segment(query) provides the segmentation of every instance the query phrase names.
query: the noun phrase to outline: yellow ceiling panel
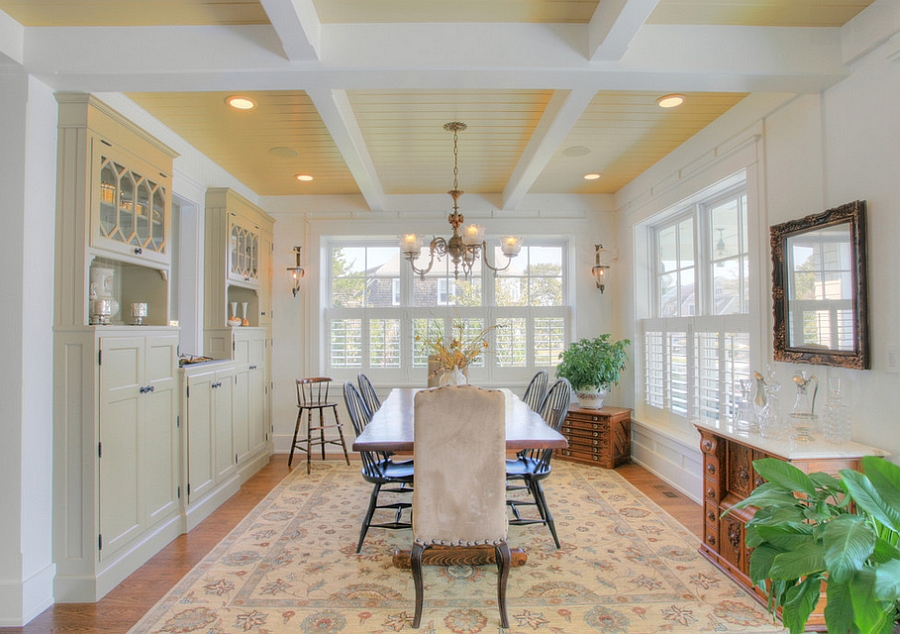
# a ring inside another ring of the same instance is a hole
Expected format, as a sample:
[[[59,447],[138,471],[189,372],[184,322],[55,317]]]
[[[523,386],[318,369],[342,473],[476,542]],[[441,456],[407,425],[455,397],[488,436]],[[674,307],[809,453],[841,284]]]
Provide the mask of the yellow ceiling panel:
[[[552,193],[567,192],[587,194],[614,193],[661,159],[745,97],[747,93],[685,93],[686,101],[679,108],[663,109],[656,104],[659,93],[641,92],[605,91],[597,94],[581,116],[531,189],[531,193]],[[583,178],[586,173],[602,173],[601,179],[590,181]]]
[[[307,94],[302,91],[259,91],[240,93],[256,101],[258,107],[249,111],[237,111],[225,104],[225,99],[230,93],[211,92],[191,93],[127,93],[131,99],[259,195],[336,194],[358,194],[359,190],[336,145]],[[301,183],[294,177],[301,173],[313,175],[314,181]]]
[[[322,23],[377,23],[504,22],[551,23],[585,23],[589,22],[598,4],[598,0],[377,0],[362,2],[358,0],[314,0],[314,5]]]
[[[190,25],[244,25],[269,24],[269,20],[259,0],[21,0],[0,0],[0,8],[24,26],[135,26]]]
[[[657,24],[677,24],[806,27],[841,27],[875,0],[660,0],[647,22]]]
[[[535,90],[499,90],[495,91],[349,91],[348,96],[384,190],[389,194],[429,193],[450,190],[453,185],[453,136],[442,128],[446,122],[459,121],[467,124],[468,129],[458,133],[459,188],[474,193],[495,193],[502,192],[549,101],[553,91]]]

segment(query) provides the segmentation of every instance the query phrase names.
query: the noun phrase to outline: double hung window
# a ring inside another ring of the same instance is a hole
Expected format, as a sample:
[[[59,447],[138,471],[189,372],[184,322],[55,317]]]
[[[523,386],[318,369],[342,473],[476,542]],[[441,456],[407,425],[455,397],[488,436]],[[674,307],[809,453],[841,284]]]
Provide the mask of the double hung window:
[[[487,383],[524,383],[537,369],[555,366],[568,338],[571,311],[567,303],[566,242],[531,238],[508,268],[496,275],[477,261],[469,278],[454,276],[452,264],[445,255],[423,278],[415,275],[393,240],[351,241],[334,238],[325,241],[330,268],[326,286],[324,359],[325,371],[336,380],[348,380],[363,371],[380,383],[423,385],[428,367],[428,351],[423,342],[441,336],[446,342],[462,334],[463,338],[474,337],[489,325],[500,326],[488,334],[488,350],[468,366],[470,378]],[[489,248],[489,262],[505,264],[506,260],[498,248]],[[423,252],[416,267],[427,267],[428,256]]]
[[[645,317],[641,322],[643,364],[642,397],[644,413],[648,418],[671,424],[686,431],[692,417],[728,421],[737,406],[740,393],[739,380],[750,378],[750,355],[749,240],[746,183],[733,179],[728,185],[677,206],[646,223],[641,234],[647,237],[650,257],[649,280],[653,295]]]

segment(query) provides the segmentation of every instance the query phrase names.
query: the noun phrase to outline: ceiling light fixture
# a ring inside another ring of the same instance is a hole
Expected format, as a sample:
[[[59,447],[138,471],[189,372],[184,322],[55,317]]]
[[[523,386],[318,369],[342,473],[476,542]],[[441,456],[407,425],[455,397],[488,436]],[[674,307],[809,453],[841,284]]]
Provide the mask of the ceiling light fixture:
[[[299,181],[305,182],[309,182],[314,180],[314,176],[307,174],[297,174],[295,178]]]
[[[463,193],[458,187],[458,132],[466,130],[467,124],[460,122],[449,122],[443,126],[445,131],[453,132],[453,189],[448,192],[453,200],[453,211],[447,219],[453,230],[450,240],[435,236],[429,244],[430,260],[426,268],[417,268],[415,262],[422,250],[422,236],[412,233],[401,235],[399,242],[401,251],[409,262],[414,272],[422,278],[432,269],[435,260],[449,254],[454,266],[454,277],[458,279],[460,266],[466,279],[471,274],[474,262],[482,256],[484,265],[495,273],[505,270],[510,266],[512,259],[520,253],[523,239],[512,235],[500,238],[500,248],[507,261],[505,267],[496,267],[491,265],[487,257],[487,245],[483,238],[485,227],[474,224],[467,225],[460,236],[459,227],[464,223],[464,216],[459,213],[458,200]]]
[[[583,178],[586,180],[596,180],[600,178],[601,178],[602,174],[598,173],[587,173],[589,174],[585,174]]]
[[[225,102],[234,109],[246,111],[254,109],[257,105],[255,101],[249,97],[238,95],[231,95],[225,99]]]
[[[664,108],[672,108],[677,107],[683,104],[685,100],[685,96],[681,94],[671,94],[660,97],[656,100],[657,106]]]

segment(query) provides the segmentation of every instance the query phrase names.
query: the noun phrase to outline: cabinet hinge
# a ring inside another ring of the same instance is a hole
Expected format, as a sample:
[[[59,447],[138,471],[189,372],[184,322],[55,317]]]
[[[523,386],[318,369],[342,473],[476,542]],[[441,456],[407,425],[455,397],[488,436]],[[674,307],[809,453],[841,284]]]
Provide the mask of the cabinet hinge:
[[[102,365],[102,349],[98,351],[98,365]]]
[[[177,415],[176,418],[176,427],[179,428],[181,427],[180,415]]]
[[[189,482],[187,485],[186,491],[188,496],[190,496],[191,491],[191,487]]]
[[[102,442],[101,442],[99,443],[98,444],[98,458],[102,458]]]
[[[176,347],[176,356],[179,357],[180,357],[180,344],[177,344]]]
[[[177,488],[177,498],[180,499],[181,499],[181,489],[179,485]]]
[[[99,550],[102,550],[103,547],[102,534],[99,534],[98,537],[98,546]]]
[[[186,389],[186,397],[189,398],[190,398],[190,386],[187,386]]]
[[[232,345],[233,353],[236,349],[236,345],[234,341],[233,340]]]
[[[234,383],[237,384],[238,382],[238,378],[236,375],[234,378]]]
[[[238,454],[235,454],[235,464],[239,463],[238,462]]]

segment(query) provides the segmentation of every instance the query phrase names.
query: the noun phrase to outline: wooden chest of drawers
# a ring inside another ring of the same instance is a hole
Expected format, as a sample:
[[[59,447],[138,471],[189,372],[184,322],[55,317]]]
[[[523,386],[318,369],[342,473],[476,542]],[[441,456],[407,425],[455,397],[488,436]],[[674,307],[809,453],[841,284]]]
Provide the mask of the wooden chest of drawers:
[[[631,448],[630,440],[631,410],[623,408],[605,407],[598,409],[584,409],[571,406],[563,423],[561,433],[567,438],[568,448],[556,451],[556,456],[563,459],[594,464],[604,468],[613,468],[630,460]]]

